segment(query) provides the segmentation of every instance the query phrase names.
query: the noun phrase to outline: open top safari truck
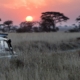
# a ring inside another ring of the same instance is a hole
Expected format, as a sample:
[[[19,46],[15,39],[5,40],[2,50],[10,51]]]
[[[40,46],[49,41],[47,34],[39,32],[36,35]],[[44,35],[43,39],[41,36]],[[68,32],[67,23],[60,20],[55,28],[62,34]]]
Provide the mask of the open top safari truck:
[[[15,56],[16,53],[14,52],[12,47],[11,40],[12,39],[8,39],[7,35],[8,37],[8,34],[0,33],[0,58],[6,57],[10,57]]]

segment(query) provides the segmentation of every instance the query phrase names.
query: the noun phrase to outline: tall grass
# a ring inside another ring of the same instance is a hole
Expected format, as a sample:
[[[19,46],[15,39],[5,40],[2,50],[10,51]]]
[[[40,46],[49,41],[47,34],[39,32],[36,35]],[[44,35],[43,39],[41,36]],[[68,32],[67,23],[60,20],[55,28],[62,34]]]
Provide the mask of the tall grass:
[[[27,35],[23,36],[25,39],[22,40],[21,41],[22,37],[20,36],[25,34],[17,34],[17,35],[13,35],[15,36],[11,38],[13,38],[18,35],[18,37],[15,38],[17,39],[13,39],[13,43],[14,51],[15,49],[18,54],[18,57],[10,59],[6,58],[4,59],[0,59],[0,80],[80,80],[80,51],[75,52],[71,53],[64,53],[52,52],[55,51],[51,49],[55,49],[53,47],[54,42],[50,44],[50,42],[37,40],[30,41],[26,40],[26,38],[24,37]],[[14,34],[10,34],[10,36],[12,35]],[[18,41],[15,41],[16,40]]]
[[[80,78],[80,57],[79,52],[73,53],[65,53],[63,54],[59,53],[53,54],[55,53],[50,54],[40,53],[27,53],[23,51],[22,54],[19,55],[19,57],[10,59],[11,60],[7,59],[0,59],[0,79],[3,80],[79,80]]]

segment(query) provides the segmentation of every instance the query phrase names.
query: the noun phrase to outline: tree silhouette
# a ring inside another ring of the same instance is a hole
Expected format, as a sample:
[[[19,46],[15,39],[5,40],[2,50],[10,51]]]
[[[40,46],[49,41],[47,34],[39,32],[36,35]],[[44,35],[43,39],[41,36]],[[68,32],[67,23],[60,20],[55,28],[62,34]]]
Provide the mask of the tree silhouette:
[[[1,22],[1,17],[0,20]]]
[[[69,18],[64,15],[63,13],[57,12],[43,12],[41,16],[41,26],[42,26],[44,31],[52,31],[50,30],[55,31],[56,29],[56,27],[55,27],[57,23],[61,22],[60,23],[63,21],[67,21]],[[51,28],[52,26],[52,30]]]
[[[76,21],[80,21],[80,15],[77,19],[76,17]]]
[[[21,22],[20,25],[20,29],[18,29],[22,32],[31,32],[32,28],[35,24],[39,24],[39,22],[35,21],[30,22],[24,21],[25,22]]]
[[[11,27],[11,26],[13,23],[13,21],[9,20],[7,21],[5,21],[4,24],[5,25],[9,28],[9,32]]]
[[[80,15],[77,19],[76,17],[76,20],[79,24],[79,30],[80,28]]]

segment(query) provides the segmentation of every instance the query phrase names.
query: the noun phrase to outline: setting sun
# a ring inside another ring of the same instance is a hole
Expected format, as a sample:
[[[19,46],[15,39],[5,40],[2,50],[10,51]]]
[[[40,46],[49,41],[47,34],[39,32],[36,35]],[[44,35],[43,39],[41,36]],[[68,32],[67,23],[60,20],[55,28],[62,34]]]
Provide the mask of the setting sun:
[[[31,16],[27,16],[26,19],[26,21],[33,21],[33,17]]]

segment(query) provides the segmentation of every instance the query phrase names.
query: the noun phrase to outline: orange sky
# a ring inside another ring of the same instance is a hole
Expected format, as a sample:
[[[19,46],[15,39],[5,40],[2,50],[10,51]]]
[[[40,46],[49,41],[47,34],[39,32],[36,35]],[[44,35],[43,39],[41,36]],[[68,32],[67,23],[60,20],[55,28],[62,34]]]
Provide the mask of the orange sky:
[[[70,17],[69,24],[71,23],[71,24],[75,22],[75,18],[79,16],[80,14],[80,8],[79,10],[80,4],[80,0],[0,0],[0,17],[2,18],[3,22],[6,20],[13,20],[14,22],[14,24],[18,24],[22,21],[24,21],[26,16],[31,15],[29,16],[33,16],[34,20],[39,20],[41,15],[41,12],[50,11],[58,11],[65,14],[66,16]]]

